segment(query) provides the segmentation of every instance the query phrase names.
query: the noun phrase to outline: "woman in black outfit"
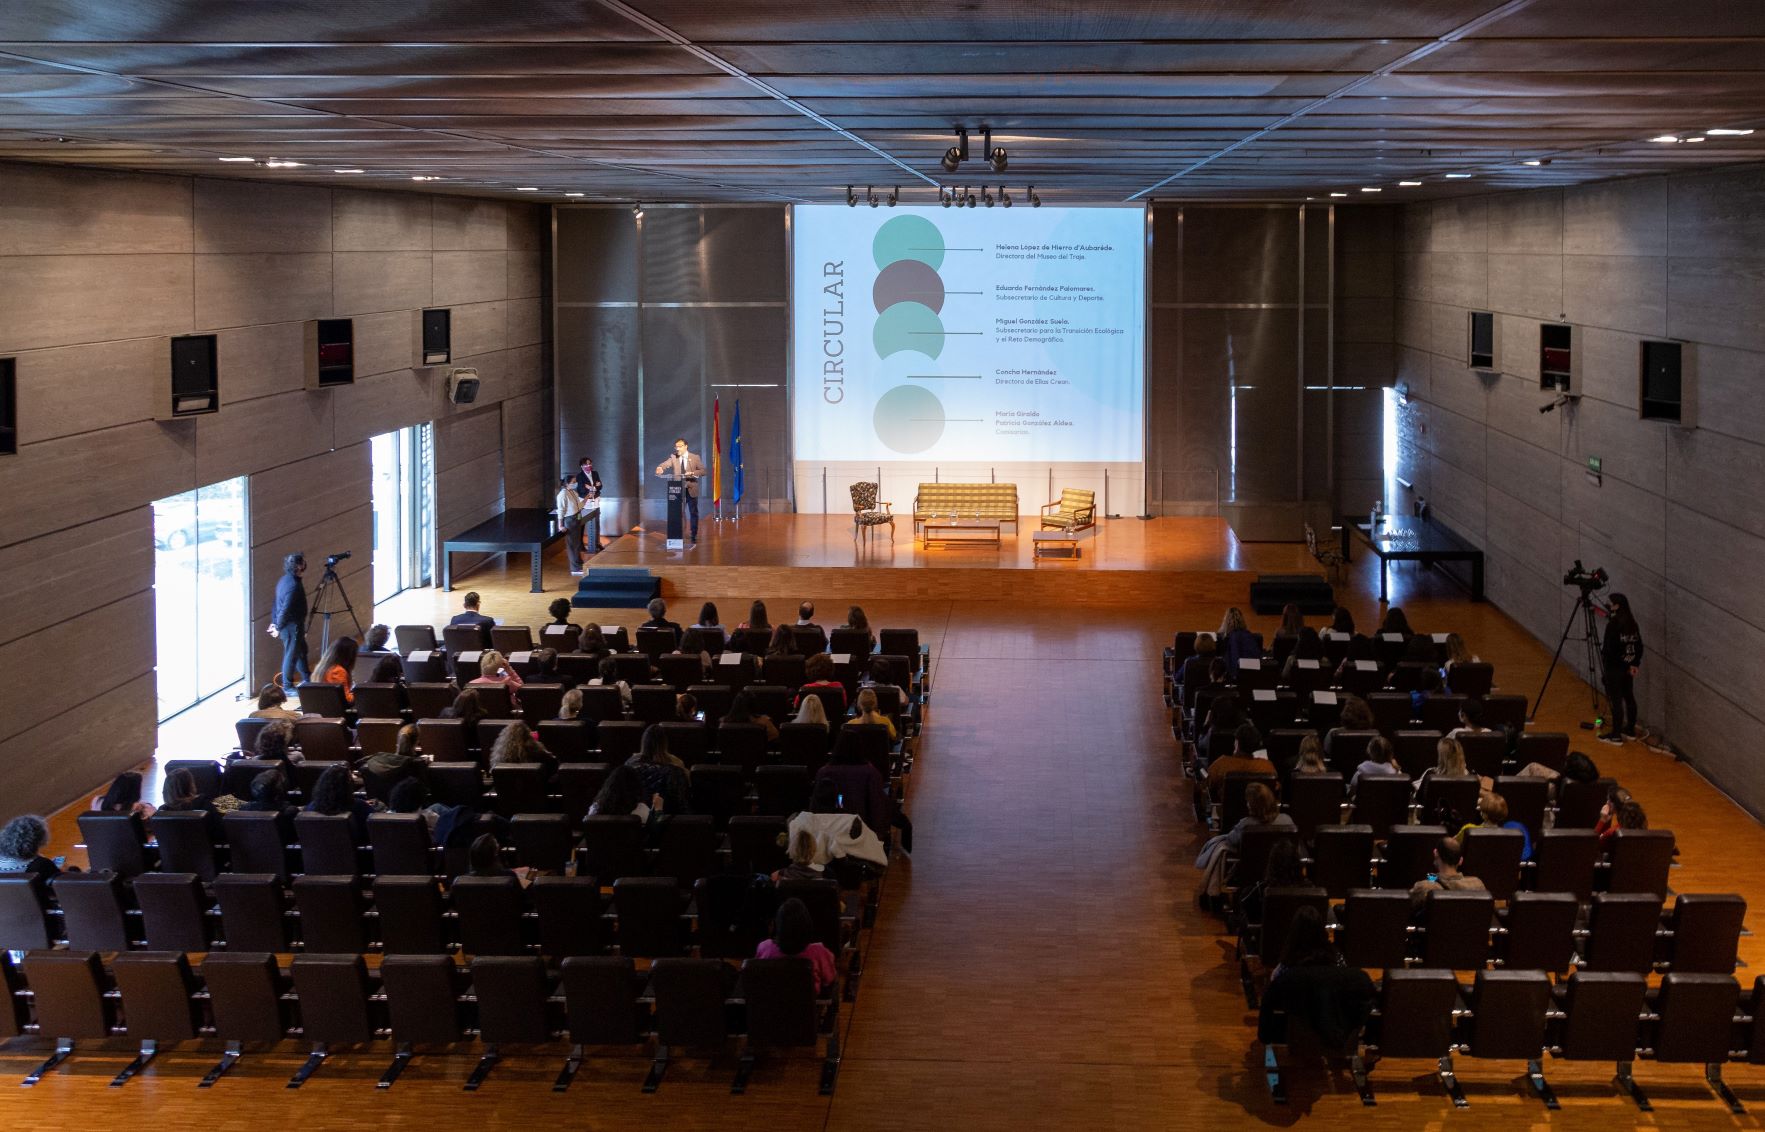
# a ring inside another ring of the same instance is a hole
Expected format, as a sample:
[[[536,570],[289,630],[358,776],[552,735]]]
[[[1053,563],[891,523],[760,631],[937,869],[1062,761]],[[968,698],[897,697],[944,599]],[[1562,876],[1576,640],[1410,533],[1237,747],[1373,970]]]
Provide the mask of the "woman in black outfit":
[[[1608,622],[1601,650],[1605,689],[1612,708],[1610,729],[1600,737],[1602,741],[1619,745],[1635,733],[1637,708],[1633,684],[1644,652],[1640,631],[1626,595],[1614,592],[1608,599]]]

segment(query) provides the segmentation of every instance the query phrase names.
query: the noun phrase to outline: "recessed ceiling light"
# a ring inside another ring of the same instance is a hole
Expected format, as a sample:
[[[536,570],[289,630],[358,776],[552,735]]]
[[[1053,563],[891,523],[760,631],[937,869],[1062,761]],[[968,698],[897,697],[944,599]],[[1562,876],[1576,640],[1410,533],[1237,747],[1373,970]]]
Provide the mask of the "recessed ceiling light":
[[[1421,186],[1424,182],[1411,180],[1409,181],[1402,181],[1398,182],[1398,187],[1416,187]]]
[[[1647,139],[1651,142],[1656,143],[1676,143],[1681,140],[1677,135],[1671,134],[1663,134]]]
[[[1536,167],[1541,165],[1541,161],[1537,159],[1529,159],[1522,162],[1523,165]]]
[[[584,196],[584,193],[580,192],[566,192],[564,196],[574,198],[579,198]]]
[[[304,163],[282,160],[270,160],[265,162],[266,167],[271,168],[291,168],[302,167]]]
[[[1345,192],[1331,192],[1330,196],[1334,198],[1343,198],[1349,195]]]
[[[1359,190],[1364,193],[1375,193],[1383,191],[1378,187],[1363,187]]]
[[[517,187],[514,191],[531,192],[539,191],[537,187]]]
[[[1707,136],[1748,136],[1753,134],[1754,130],[1750,128],[1746,129],[1722,128],[1713,128],[1706,131]]]
[[[255,161],[254,158],[242,156],[235,156],[233,157],[224,157],[218,158],[219,161],[229,163],[251,163]]]
[[[440,176],[414,175],[410,179],[417,182],[426,182],[440,180]]]
[[[1707,138],[1700,136],[1695,137],[1689,137],[1684,140],[1688,143],[1699,143],[1704,142]]]
[[[334,173],[347,174],[363,173],[366,170],[359,168],[338,168],[333,170]]]
[[[1448,173],[1444,175],[1446,179],[1469,179],[1474,175],[1469,173]]]

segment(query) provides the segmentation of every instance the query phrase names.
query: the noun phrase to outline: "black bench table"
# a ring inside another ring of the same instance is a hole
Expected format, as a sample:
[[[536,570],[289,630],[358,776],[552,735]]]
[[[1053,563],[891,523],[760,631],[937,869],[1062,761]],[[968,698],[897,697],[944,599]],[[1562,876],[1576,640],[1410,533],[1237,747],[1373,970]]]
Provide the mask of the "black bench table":
[[[1435,520],[1386,515],[1375,533],[1366,522],[1348,524],[1354,535],[1359,537],[1381,561],[1381,602],[1388,601],[1387,565],[1393,561],[1419,561],[1427,567],[1447,562],[1468,562],[1471,568],[1470,593],[1473,601],[1483,601],[1484,554]],[[1349,559],[1348,538],[1343,542],[1344,560]]]
[[[451,555],[456,552],[504,553],[528,553],[531,557],[531,593],[543,592],[542,565],[544,548],[565,538],[566,531],[557,526],[552,510],[530,509],[511,509],[452,538],[443,541],[443,589],[451,592]],[[598,521],[598,508],[594,508],[595,516]]]

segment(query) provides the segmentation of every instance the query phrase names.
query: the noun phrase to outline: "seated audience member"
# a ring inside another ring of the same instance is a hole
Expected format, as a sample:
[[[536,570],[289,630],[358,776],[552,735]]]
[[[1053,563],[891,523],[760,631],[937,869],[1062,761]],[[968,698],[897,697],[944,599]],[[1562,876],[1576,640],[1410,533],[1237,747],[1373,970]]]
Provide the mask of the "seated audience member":
[[[481,631],[483,647],[490,647],[490,630],[495,624],[495,619],[480,613],[481,597],[476,591],[465,593],[462,603],[464,609],[449,621],[450,626],[477,626]]]
[[[1283,606],[1281,622],[1274,635],[1275,639],[1290,639],[1297,640],[1305,627],[1303,617],[1297,603],[1289,602]]]
[[[793,628],[812,634],[820,644],[811,651],[825,651],[827,644],[827,635],[825,630],[813,620],[815,611],[815,607],[813,601],[803,601],[799,607],[799,616]]]
[[[272,722],[260,731],[256,740],[253,754],[256,759],[284,763],[297,763],[305,761],[303,753],[293,748],[294,730],[291,722],[282,720]]]
[[[1184,661],[1177,674],[1176,684],[1185,691],[1185,703],[1192,707],[1196,705],[1189,693],[1196,693],[1210,682],[1211,663],[1216,657],[1217,645],[1211,634],[1201,633],[1196,636],[1193,654]],[[1221,670],[1223,682],[1225,670],[1222,664]]]
[[[524,722],[517,721],[509,724],[499,733],[493,744],[489,760],[491,767],[507,765],[539,765],[542,769],[544,778],[548,783],[556,773],[559,762],[544,745],[537,740]]]
[[[1616,834],[1621,830],[1642,830],[1648,828],[1646,813],[1641,805],[1623,788],[1615,786],[1594,827],[1603,849],[1609,850]]]
[[[649,602],[647,608],[649,619],[641,624],[640,628],[669,631],[672,635],[677,644],[681,635],[681,628],[679,624],[666,619],[667,603],[661,598],[655,598]]]
[[[574,624],[569,619],[574,607],[568,598],[559,597],[548,604],[548,614],[552,620],[547,624],[563,626]]]
[[[796,714],[791,722],[817,724],[826,730],[828,723],[825,708],[818,696],[799,697]]]
[[[611,652],[611,648],[599,624],[591,624],[584,627],[578,643],[578,652],[600,659],[606,658]]]
[[[825,872],[822,867],[815,864],[816,846],[814,834],[806,828],[799,828],[789,838],[787,853],[790,863],[770,875],[774,884],[791,880],[814,880],[825,879]]]
[[[405,683],[401,658],[396,654],[388,654],[378,659],[370,674],[369,683],[401,685]]]
[[[772,628],[764,601],[756,600],[751,604],[749,618],[737,626],[737,630],[757,634],[753,639],[763,643],[771,633]]]
[[[387,801],[387,811],[396,814],[421,813],[431,836],[439,820],[441,808],[429,804],[427,793],[421,781],[414,778],[399,781],[390,791]]]
[[[854,605],[849,608],[846,623],[839,628],[863,631],[866,635],[867,645],[865,653],[874,652],[876,645],[876,638],[869,625],[867,617],[861,606]]]
[[[347,814],[351,819],[350,828],[358,844],[365,844],[367,837],[367,817],[378,807],[357,796],[350,768],[340,763],[328,767],[320,776],[313,789],[311,799],[306,807],[307,812],[326,815]]]
[[[504,865],[501,858],[501,844],[493,833],[483,833],[472,841],[468,854],[469,871],[466,875],[476,878],[496,878],[505,877],[521,879],[518,873]]]
[[[49,842],[49,830],[44,818],[31,814],[15,816],[0,829],[0,873],[25,873],[45,881],[52,879],[62,871],[53,859],[41,855],[41,851]]]
[[[503,685],[508,687],[511,705],[515,710],[520,708],[519,691],[524,681],[502,654],[494,649],[486,649],[479,654],[480,674],[469,683],[468,687],[477,686]]]
[[[880,836],[885,836],[894,824],[892,807],[887,796],[887,784],[880,772],[860,751],[858,745],[843,731],[837,740],[828,762],[815,775],[815,784],[831,783],[836,793],[836,804],[841,811],[857,815]]]
[[[1462,777],[1468,773],[1463,750],[1457,740],[1449,736],[1443,736],[1436,744],[1437,766],[1426,770],[1416,779],[1418,786],[1434,776]]]
[[[486,717],[481,698],[476,691],[469,687],[460,691],[451,705],[441,711],[439,718],[449,718],[462,720],[466,746],[471,749],[477,747],[477,724]]]
[[[1433,851],[1434,872],[1427,877],[1416,882],[1411,889],[1412,907],[1421,907],[1430,891],[1483,891],[1487,888],[1480,879],[1461,872],[1463,854],[1461,840],[1449,836],[1441,838]]]
[[[668,655],[679,655],[696,656],[699,661],[701,679],[707,678],[711,675],[713,662],[711,654],[706,647],[700,631],[696,629],[687,629],[678,636],[676,648]]]
[[[629,710],[632,702],[631,690],[628,682],[617,678],[617,666],[612,656],[602,656],[598,666],[598,676],[588,681],[588,686],[610,686],[618,688],[623,709]]]
[[[866,687],[860,689],[853,707],[854,715],[850,722],[857,724],[877,725],[885,728],[892,743],[900,737],[893,719],[879,711],[879,700],[874,688]]]
[[[661,795],[667,814],[690,814],[688,779],[684,763],[669,752],[666,733],[659,725],[651,725],[644,730],[639,752],[631,757],[625,764],[638,772],[643,781],[645,795]]]
[[[1381,735],[1372,739],[1368,744],[1365,758],[1358,766],[1349,783],[1349,792],[1353,793],[1363,778],[1381,776],[1403,776],[1404,772],[1398,764],[1395,749],[1390,740]]]
[[[1299,670],[1298,661],[1308,661],[1317,662],[1321,668],[1323,657],[1322,641],[1317,631],[1310,627],[1302,627],[1295,638],[1295,644],[1284,665],[1281,678],[1283,683],[1292,684],[1295,672]]]
[[[289,781],[282,767],[278,766],[260,772],[253,778],[248,791],[249,798],[237,808],[242,812],[258,812],[275,814],[285,843],[292,843],[296,837],[294,820],[297,810],[289,801]]]
[[[674,718],[675,722],[700,722],[697,697],[690,693],[678,693],[675,699]]]
[[[721,721],[722,724],[755,724],[761,726],[765,732],[769,742],[777,739],[779,733],[777,727],[769,716],[754,712],[752,698],[747,691],[737,692],[732,698],[729,709]]]
[[[1249,825],[1268,825],[1286,828],[1296,828],[1291,816],[1281,810],[1271,787],[1263,782],[1252,782],[1246,788],[1245,800],[1248,813],[1233,828],[1222,835],[1230,849],[1235,852],[1241,847],[1243,832]]]
[[[338,685],[342,686],[345,703],[353,703],[353,671],[359,648],[354,638],[342,635],[332,643],[313,671],[313,682]]]
[[[1364,970],[1346,966],[1330,942],[1320,914],[1313,906],[1300,907],[1292,918],[1285,947],[1260,1001],[1258,1020],[1258,1040],[1271,1045],[1289,1040],[1288,1020],[1299,1019],[1315,1034],[1320,1045],[1333,1053],[1354,1053],[1376,998],[1375,986]]]
[[[800,705],[805,696],[830,697],[838,704],[838,717],[843,718],[847,708],[847,695],[843,684],[834,679],[834,664],[830,654],[818,653],[805,659],[805,681],[795,701],[795,705]],[[824,709],[829,706],[824,698]]]
[[[719,614],[716,605],[708,601],[702,604],[698,620],[693,627],[702,629],[711,628],[721,628],[718,618]]]
[[[194,773],[189,768],[179,768],[167,774],[162,789],[162,803],[159,808],[160,812],[177,812],[208,811],[212,809],[213,799],[200,792]]]
[[[1300,741],[1293,772],[1309,774],[1318,773],[1328,773],[1330,768],[1324,761],[1323,743],[1314,731],[1306,734]]]
[[[646,790],[643,776],[627,762],[612,768],[588,810],[588,816],[607,815],[612,816],[635,815],[647,821],[656,813],[665,810],[665,802],[661,795]]]
[[[1307,883],[1303,861],[1297,840],[1286,839],[1275,842],[1270,849],[1263,876],[1252,880],[1238,876],[1239,885],[1234,901],[1234,918],[1241,934],[1247,928],[1261,925],[1263,918],[1264,897],[1269,888],[1305,886]]]
[[[1324,737],[1323,747],[1326,758],[1333,762],[1332,755],[1338,733],[1345,731],[1366,731],[1375,729],[1374,718],[1370,707],[1365,699],[1354,695],[1344,695],[1341,700],[1338,726],[1329,730]]]
[[[376,623],[369,628],[364,638],[362,651],[372,654],[386,651],[392,635],[390,627],[384,624]]]
[[[584,697],[581,689],[571,688],[561,696],[558,720],[575,720],[580,719]]]
[[[1552,797],[1557,795],[1563,782],[1590,783],[1597,782],[1600,777],[1599,769],[1590,757],[1581,751],[1572,751],[1568,753],[1562,773],[1539,762],[1528,763],[1516,773],[1521,777],[1543,778],[1551,782]],[[1493,786],[1493,781],[1485,777],[1483,781],[1486,789]]]
[[[1456,665],[1468,663],[1478,663],[1479,659],[1468,647],[1462,636],[1456,632],[1448,632],[1445,643],[1447,657],[1441,669],[1441,675],[1450,689],[1451,671]]]
[[[1357,634],[1354,620],[1352,614],[1344,607],[1338,606],[1332,614],[1331,633],[1347,639],[1353,639]]]
[[[1475,699],[1467,698],[1460,707],[1458,716],[1460,725],[1448,733],[1449,737],[1457,739],[1464,735],[1485,733],[1491,729],[1482,725],[1483,709],[1481,702]]]
[[[1243,710],[1235,688],[1226,686],[1209,700],[1207,712],[1203,718],[1198,712],[1197,741],[1197,761],[1203,770],[1217,758],[1229,753],[1236,740],[1237,729],[1248,720]],[[1224,664],[1223,658],[1216,658],[1216,664]]]
[[[775,627],[766,647],[765,656],[769,658],[777,656],[797,656],[802,655],[796,644],[795,634],[792,626],[780,625]]]
[[[256,709],[249,714],[248,718],[295,720],[300,718],[302,713],[286,707],[287,695],[282,687],[272,682],[263,686],[258,695],[256,702]]]
[[[1246,659],[1261,659],[1262,651],[1259,638],[1249,630],[1241,611],[1234,606],[1226,611],[1217,635],[1223,646],[1229,675],[1235,679],[1240,673],[1240,662]]]
[[[1378,660],[1377,647],[1371,639],[1364,636],[1357,635],[1348,641],[1343,659],[1334,673],[1334,681],[1339,685],[1346,679],[1349,673],[1355,671],[1362,662],[1372,662],[1376,664]]]
[[[1234,746],[1231,752],[1209,762],[1200,785],[1210,801],[1217,803],[1222,799],[1227,778],[1233,774],[1246,774],[1273,779],[1278,772],[1261,747],[1261,737],[1254,724],[1245,721],[1237,727],[1234,733]]]
[[[361,760],[356,766],[364,784],[364,788],[371,798],[389,800],[391,791],[403,780],[420,776],[423,772],[423,762],[418,750],[418,728],[410,723],[398,728],[395,739],[395,749],[391,752],[377,752]]]
[[[1378,630],[1378,634],[1399,634],[1406,642],[1415,635],[1408,622],[1407,617],[1399,606],[1390,606]]]
[[[155,808],[142,799],[143,777],[139,772],[126,771],[117,775],[104,793],[94,798],[90,807],[93,812],[115,814],[130,814],[144,818],[150,818]],[[288,725],[288,733],[292,734],[292,726]]]
[[[1532,845],[1529,832],[1521,822],[1510,820],[1508,805],[1504,797],[1492,791],[1484,791],[1479,795],[1478,810],[1478,822],[1466,823],[1457,833],[1462,846],[1465,838],[1479,829],[1505,829],[1517,831],[1522,835],[1522,860],[1530,860],[1532,856]]]
[[[814,923],[806,904],[800,899],[793,897],[780,902],[775,916],[772,936],[759,944],[755,958],[801,957],[810,960],[817,995],[830,991],[837,983],[837,969],[834,957],[822,943],[814,939]]]

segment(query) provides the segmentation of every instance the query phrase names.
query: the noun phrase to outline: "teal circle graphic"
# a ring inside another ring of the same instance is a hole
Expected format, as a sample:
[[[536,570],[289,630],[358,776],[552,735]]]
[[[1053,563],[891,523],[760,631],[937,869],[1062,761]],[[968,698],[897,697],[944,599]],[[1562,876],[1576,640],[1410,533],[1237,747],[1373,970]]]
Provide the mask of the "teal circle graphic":
[[[935,270],[941,266],[945,253],[945,244],[941,233],[935,224],[921,216],[906,213],[890,219],[878,229],[873,239],[873,257],[879,270],[901,260],[919,260]]]
[[[902,302],[889,307],[878,316],[873,328],[873,343],[879,359],[885,359],[896,353],[907,351],[916,352],[934,360],[941,354],[945,341],[944,329],[938,315],[928,307],[916,302]]]
[[[924,387],[910,384],[894,387],[883,394],[876,404],[873,421],[877,437],[891,450],[904,454],[921,453],[936,444],[944,432],[946,420],[944,406],[937,396]]]

